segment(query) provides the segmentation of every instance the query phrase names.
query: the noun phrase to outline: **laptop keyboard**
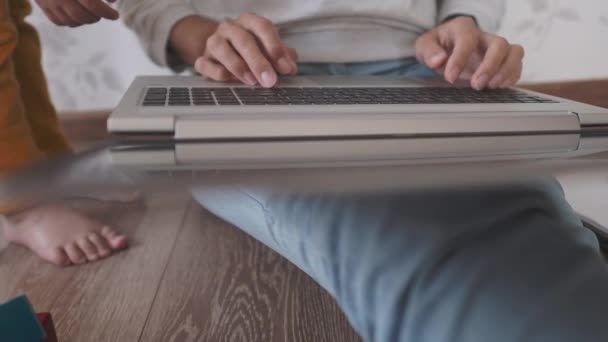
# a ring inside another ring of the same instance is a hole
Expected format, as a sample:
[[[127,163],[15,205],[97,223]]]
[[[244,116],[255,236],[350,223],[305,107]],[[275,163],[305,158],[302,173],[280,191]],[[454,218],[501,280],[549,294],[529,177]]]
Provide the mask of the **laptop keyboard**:
[[[146,91],[142,104],[144,106],[196,106],[251,105],[344,105],[367,104],[458,104],[491,103],[497,104],[508,103],[557,103],[557,101],[511,89],[504,89],[477,91],[470,88],[440,88],[367,87],[311,87],[297,88],[293,87],[257,88],[236,87],[232,88],[168,87],[149,87]]]

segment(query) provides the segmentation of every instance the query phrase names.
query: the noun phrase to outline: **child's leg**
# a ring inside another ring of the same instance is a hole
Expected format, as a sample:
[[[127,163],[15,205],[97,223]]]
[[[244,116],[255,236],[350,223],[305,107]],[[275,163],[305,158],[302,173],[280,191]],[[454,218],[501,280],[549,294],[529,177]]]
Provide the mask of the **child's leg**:
[[[15,73],[23,91],[21,95],[25,108],[25,112],[35,141],[39,148],[49,156],[65,153],[70,151],[69,145],[61,130],[55,109],[51,102],[41,62],[41,56],[40,41],[35,28],[25,21],[25,17],[31,13],[31,6],[27,0],[11,0],[10,12],[18,33],[18,42],[13,52]]]
[[[50,155],[68,152],[69,148],[67,142],[60,131],[56,115],[48,97],[44,75],[40,66],[40,51],[38,38],[33,28],[24,22],[24,17],[30,10],[27,0],[0,0],[0,174],[9,172]],[[7,240],[26,246],[46,260],[61,265],[91,261],[108,256],[112,251],[127,247],[127,237],[73,209],[66,205],[56,204],[47,204],[30,207],[16,213],[14,203],[0,203],[0,213],[10,214],[10,223],[4,227]]]
[[[25,115],[28,121],[34,140],[41,151],[50,157],[69,152],[71,151],[68,141],[62,132],[56,112],[49,95],[47,84],[41,62],[41,55],[40,40],[36,29],[24,19],[33,11],[28,0],[11,0],[10,12],[18,33],[18,42],[13,53],[14,66],[16,77],[24,90],[21,95],[25,109]],[[131,202],[139,198],[138,193],[133,191],[118,192],[114,191],[109,193],[94,194],[94,198],[102,200]]]
[[[0,175],[30,163],[43,157],[33,137],[25,112],[25,108],[20,95],[21,91],[19,83],[15,76],[13,58],[13,52],[17,44],[17,31],[10,14],[8,1],[2,0],[0,4]]]

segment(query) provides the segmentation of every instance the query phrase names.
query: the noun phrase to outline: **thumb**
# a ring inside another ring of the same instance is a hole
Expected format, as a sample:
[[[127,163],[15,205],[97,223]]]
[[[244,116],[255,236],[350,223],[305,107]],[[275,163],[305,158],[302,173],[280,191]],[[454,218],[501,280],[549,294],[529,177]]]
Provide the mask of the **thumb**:
[[[443,66],[446,62],[448,58],[448,55],[444,48],[440,44],[438,35],[432,31],[425,34],[419,38],[416,42],[416,56],[419,62],[424,64],[433,69],[437,69]]]

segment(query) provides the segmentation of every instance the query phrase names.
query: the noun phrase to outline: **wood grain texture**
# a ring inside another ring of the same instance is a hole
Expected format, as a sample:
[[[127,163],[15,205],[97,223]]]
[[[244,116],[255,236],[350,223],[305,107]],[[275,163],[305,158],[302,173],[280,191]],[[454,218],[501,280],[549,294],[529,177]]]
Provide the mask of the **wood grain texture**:
[[[195,205],[190,208],[161,284],[142,337],[142,341],[355,341],[359,339],[347,322],[332,298],[311,279],[276,253],[242,232]]]
[[[0,257],[0,300],[8,298],[21,293],[26,293],[32,303],[38,311],[49,311],[57,298],[64,290],[65,286],[69,283],[74,275],[77,271],[77,267],[65,268],[58,268],[43,261],[34,255],[25,248],[20,246],[10,246]],[[105,215],[102,221],[111,225],[116,225],[120,215],[115,211],[109,215]],[[94,211],[91,211],[94,217]]]
[[[73,268],[76,272],[57,299],[52,308],[58,332],[62,336],[76,336],[85,337],[91,341],[136,341],[140,335],[170,255],[185,212],[188,201],[184,194],[161,196],[147,199],[145,207],[122,206],[119,210],[119,221],[116,228],[126,233],[133,243],[129,249],[103,261]]]
[[[93,216],[103,215],[109,223],[129,236],[133,244],[128,250],[101,261],[79,266],[61,268],[45,263],[21,247],[11,246],[0,257],[3,265],[16,265],[23,268],[10,286],[5,286],[5,279],[10,279],[10,271],[16,267],[0,268],[0,298],[9,298],[20,293],[25,293],[37,311],[50,311],[53,315],[60,341],[137,341],[152,303],[165,266],[168,260],[189,199],[183,193],[167,198],[151,198],[145,206],[140,203],[112,205],[110,209],[106,203],[88,200],[78,200],[79,207],[93,211]]]
[[[285,299],[285,316],[284,320],[285,334],[280,341],[360,341],[361,339],[355,332],[350,324],[343,316],[335,301],[328,296],[326,291],[314,283],[309,276],[299,270],[289,273],[289,278],[284,295]]]
[[[7,300],[13,296],[23,292],[23,288],[20,283],[27,273],[32,267],[33,262],[37,259],[31,255],[31,253],[24,248],[17,246],[11,246],[0,252],[0,302]]]

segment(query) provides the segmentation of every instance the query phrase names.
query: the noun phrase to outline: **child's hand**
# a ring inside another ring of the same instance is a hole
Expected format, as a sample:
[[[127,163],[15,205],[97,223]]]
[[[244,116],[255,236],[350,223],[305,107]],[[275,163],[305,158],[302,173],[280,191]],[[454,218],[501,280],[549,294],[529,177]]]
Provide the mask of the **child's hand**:
[[[296,62],[297,56],[294,50],[288,47],[282,42],[274,25],[267,19],[251,13],[244,13],[234,20],[229,19],[219,24],[216,31],[207,40],[203,55],[196,60],[195,69],[204,76],[217,81],[239,80],[244,83],[250,85],[260,84],[265,87],[272,87],[277,81],[277,75],[275,70],[282,74],[295,74],[297,70]]]
[[[105,4],[103,0],[36,0],[37,3],[51,21],[57,25],[75,27],[96,22],[103,18],[114,20],[119,19],[119,13],[111,7]],[[113,2],[116,0],[108,0],[108,2]]]
[[[443,74],[446,80],[452,83],[458,79],[470,80],[472,87],[479,90],[487,87],[493,88],[514,86],[521,76],[523,65],[524,50],[520,45],[512,44],[502,37],[481,31],[471,17],[462,16],[448,21],[419,37],[416,43],[416,55],[419,61]]]

